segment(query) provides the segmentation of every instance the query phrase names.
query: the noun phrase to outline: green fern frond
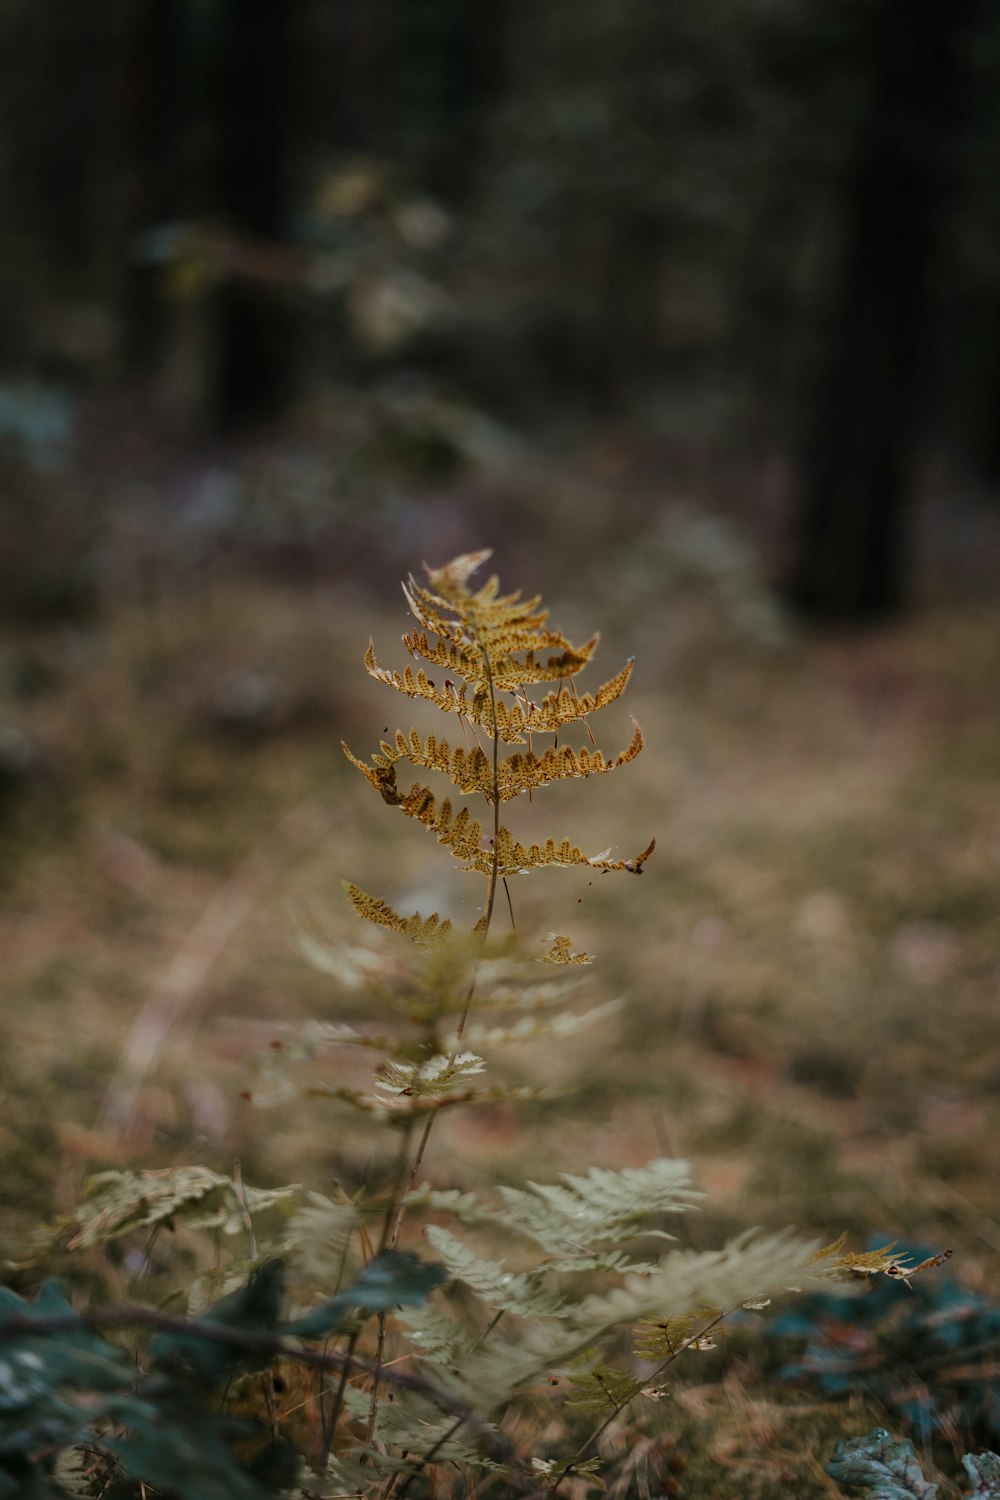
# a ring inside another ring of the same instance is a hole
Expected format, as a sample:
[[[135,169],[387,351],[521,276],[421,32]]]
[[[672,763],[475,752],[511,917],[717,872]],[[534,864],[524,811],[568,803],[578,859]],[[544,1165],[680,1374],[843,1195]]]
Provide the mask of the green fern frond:
[[[338,1202],[318,1192],[310,1191],[306,1202],[300,1205],[290,1220],[282,1252],[290,1262],[296,1264],[303,1275],[334,1285],[343,1272],[344,1258],[349,1242],[365,1220],[360,1203],[346,1197]]]
[[[582,985],[583,979],[578,971],[581,966],[569,965],[568,971],[555,978],[546,978],[543,982],[526,983],[521,986],[506,978],[493,985],[484,979],[484,989],[477,1001],[477,1010],[507,1010],[532,1014],[561,1005],[567,1005]],[[544,963],[544,957],[534,962]]]
[[[688,1163],[662,1157],[642,1167],[617,1170],[594,1168],[585,1176],[562,1174],[562,1184],[529,1183],[526,1189],[504,1188],[500,1189],[513,1224],[554,1255],[602,1244],[620,1245],[642,1234],[655,1233],[659,1238],[672,1239],[664,1230],[651,1231],[647,1226],[654,1215],[686,1213],[702,1195],[691,1189]]]
[[[152,1171],[105,1171],[88,1180],[84,1197],[73,1216],[59,1225],[59,1233],[70,1250],[91,1248],[138,1230],[148,1230],[167,1223],[183,1224],[192,1229],[212,1229],[228,1234],[244,1233],[247,1213],[252,1215],[275,1209],[284,1214],[291,1211],[300,1194],[296,1185],[275,1189],[257,1189],[242,1183],[238,1192],[231,1179],[206,1167],[191,1165]]]
[[[555,1315],[560,1306],[560,1300],[539,1290],[539,1277],[508,1271],[501,1262],[485,1258],[444,1228],[431,1224],[425,1230],[426,1236],[451,1275],[473,1289],[490,1308],[524,1317]]]
[[[723,1309],[716,1307],[700,1307],[690,1312],[656,1322],[648,1320],[641,1322],[634,1335],[634,1351],[640,1359],[657,1364],[675,1356],[685,1348],[704,1349],[715,1347],[714,1341],[697,1332],[715,1322],[723,1315]]]
[[[408,1098],[424,1100],[439,1100],[451,1094],[462,1081],[485,1070],[485,1060],[470,1051],[449,1055],[437,1055],[418,1063],[405,1063],[385,1062],[376,1081],[376,1087],[389,1093]]]
[[[531,1461],[542,1482],[555,1491],[568,1476],[584,1485],[595,1487],[602,1491],[607,1490],[607,1485],[602,1476],[603,1459],[596,1457],[582,1459],[568,1457],[558,1460],[544,1460],[536,1458]]]
[[[286,1040],[282,1039],[280,1048],[273,1049],[272,1072],[277,1068],[306,1063],[336,1048],[359,1048],[376,1052],[388,1056],[400,1056],[412,1060],[420,1051],[420,1045],[412,1038],[403,1038],[389,1033],[361,1032],[347,1023],[311,1021],[302,1026]]]
[[[501,1445],[498,1430],[491,1422],[476,1418],[478,1446],[468,1431],[456,1426],[454,1417],[442,1415],[428,1400],[411,1392],[400,1392],[394,1401],[381,1403],[377,1411],[374,1435],[376,1444],[363,1450],[381,1473],[388,1474],[405,1472],[419,1462],[420,1456],[434,1450],[436,1462],[469,1466],[502,1472],[506,1467],[485,1451],[483,1440],[499,1451]],[[348,1386],[344,1393],[344,1408],[357,1420],[367,1420],[371,1402],[370,1391]],[[369,1493],[371,1471],[361,1493]]]
[[[520,1235],[526,1232],[512,1218],[508,1209],[485,1204],[474,1194],[452,1189],[437,1190],[424,1183],[408,1195],[405,1201],[408,1207],[438,1213],[446,1213],[454,1222],[469,1228],[489,1227]],[[611,1248],[597,1247],[546,1255],[544,1265],[547,1276],[554,1275],[608,1271],[618,1274],[650,1275],[656,1268],[655,1263],[634,1261],[625,1252]]]
[[[296,1090],[304,1096],[339,1100],[360,1112],[374,1117],[398,1129],[406,1130],[429,1115],[457,1107],[486,1106],[536,1100],[544,1096],[544,1090],[532,1086],[493,1084],[482,1087],[453,1088],[445,1092],[425,1091],[421,1093],[389,1090],[383,1095],[342,1086],[309,1083]]]
[[[599,1364],[585,1373],[571,1378],[566,1404],[584,1413],[599,1414],[620,1410],[641,1394],[644,1382],[619,1369],[603,1364]]]
[[[617,999],[605,1002],[582,1013],[563,1011],[548,1016],[528,1015],[507,1026],[491,1027],[478,1023],[468,1024],[462,1038],[471,1045],[487,1048],[500,1045],[521,1044],[546,1038],[566,1039],[607,1018],[621,1009],[621,1001]],[[455,1036],[444,1038],[445,1045],[450,1046],[459,1039]]]
[[[445,1213],[456,1222],[470,1226],[492,1223],[497,1217],[496,1210],[484,1204],[475,1192],[464,1192],[458,1189],[434,1189],[426,1182],[408,1193],[404,1201],[407,1206],[433,1212]]]
[[[746,1303],[795,1289],[819,1273],[810,1267],[810,1259],[817,1247],[786,1232],[758,1237],[752,1231],[742,1234],[717,1251],[669,1250],[650,1276],[627,1276],[621,1285],[604,1294],[592,1294],[574,1305],[571,1322],[596,1342],[603,1333],[642,1321],[663,1321],[707,1306],[735,1309]]]
[[[547,1256],[546,1263],[552,1274],[581,1274],[592,1275],[598,1272],[611,1272],[617,1275],[647,1276],[654,1272],[658,1263],[654,1261],[639,1261],[632,1258],[627,1252],[599,1245]]]
[[[618,1247],[643,1235],[669,1240],[674,1238],[654,1225],[657,1218],[690,1210],[702,1195],[691,1188],[688,1164],[670,1159],[658,1159],[641,1168],[628,1168],[617,1171],[594,1168],[584,1178],[565,1174],[560,1184],[529,1184],[526,1189],[501,1187],[502,1207],[484,1203],[475,1194],[421,1187],[408,1194],[407,1205],[434,1212],[446,1211],[453,1221],[471,1227],[493,1224],[538,1243],[547,1253],[546,1265],[550,1273],[568,1273],[604,1269],[643,1278],[657,1269],[654,1263],[632,1261]]]
[[[397,1321],[405,1326],[414,1345],[414,1352],[428,1362],[439,1359],[446,1365],[454,1366],[459,1365],[481,1337],[481,1333],[462,1323],[457,1317],[430,1300],[416,1306],[400,1308],[396,1314]]]
[[[352,1454],[333,1454],[328,1458],[324,1472],[324,1492],[335,1496],[358,1497],[366,1494],[374,1475],[380,1474],[382,1466],[380,1454],[370,1454],[359,1448],[357,1457]]]

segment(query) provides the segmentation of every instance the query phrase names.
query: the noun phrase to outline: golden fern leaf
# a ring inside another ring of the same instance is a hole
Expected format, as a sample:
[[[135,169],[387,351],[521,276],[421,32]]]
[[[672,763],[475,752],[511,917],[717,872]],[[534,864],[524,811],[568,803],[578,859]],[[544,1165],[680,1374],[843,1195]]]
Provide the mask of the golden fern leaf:
[[[483,827],[464,807],[454,815],[451,801],[447,798],[438,804],[430,788],[414,783],[404,796],[397,786],[395,765],[389,761],[394,748],[383,742],[384,752],[377,757],[380,763],[372,766],[360,760],[342,743],[345,755],[362,773],[387,804],[400,807],[407,816],[415,818],[433,831],[438,840],[457,858],[473,862],[473,868],[481,868],[480,859],[484,852],[481,847]]]
[[[578,647],[553,634],[542,635],[525,632],[523,638],[517,633],[504,638],[503,646],[507,654],[493,663],[492,676],[496,689],[513,692],[526,685],[571,678],[589,664],[599,642],[599,635],[595,634],[589,641]],[[559,655],[550,656],[546,661],[538,661],[535,653],[558,645],[563,648]],[[524,660],[518,660],[519,653],[524,654]]]
[[[480,748],[452,747],[448,741],[431,734],[423,740],[415,728],[407,734],[397,730],[394,745],[383,740],[370,765],[360,760],[344,745],[344,752],[389,805],[398,805],[401,799],[396,782],[395,767],[400,760],[447,775],[455,787],[463,794],[478,792],[490,803],[493,799],[493,772],[491,764]],[[516,753],[500,762],[497,768],[497,782],[501,800],[509,800],[518,795],[563,779],[582,778],[611,771],[633,760],[644,746],[641,731],[635,724],[632,738],[625,750],[611,760],[606,760],[601,752],[584,747],[579,751],[567,746],[558,750],[551,748],[542,755]]]
[[[832,1270],[860,1277],[873,1277],[880,1273],[891,1279],[903,1281],[908,1285],[910,1277],[923,1271],[941,1264],[951,1257],[952,1251],[948,1250],[930,1256],[915,1264],[900,1256],[894,1256],[895,1241],[871,1251],[839,1253],[832,1261]],[[844,1242],[842,1237],[834,1248],[838,1248]]]
[[[476,722],[486,728],[489,722],[489,694],[485,686],[478,686],[470,696],[465,684],[459,690],[449,685],[442,689],[420,668],[416,673],[408,665],[402,674],[379,667],[371,644],[365,654],[364,663],[370,676],[410,698],[421,698],[433,703],[444,712],[455,712]]]
[[[467,869],[487,875],[488,895],[473,934],[481,936],[488,930],[499,878],[548,865],[641,873],[655,842],[630,860],[611,859],[609,852],[590,857],[568,839],[523,845],[499,821],[499,804],[554,781],[604,774],[633,760],[643,747],[642,733],[634,723],[630,743],[618,755],[606,758],[597,747],[552,746],[537,754],[530,741],[534,735],[557,734],[567,724],[585,724],[588,716],[618,700],[630,680],[633,660],[592,692],[578,693],[573,679],[590,663],[599,641],[596,634],[579,646],[546,625],[548,615],[537,596],[524,599],[519,592],[502,595],[495,574],[474,592],[469,581],[491,554],[486,550],[461,555],[438,569],[425,568],[426,584],[410,577],[402,588],[417,626],[402,637],[408,654],[448,673],[441,686],[420,666],[397,671],[380,667],[371,641],[363,659],[368,674],[409,698],[422,699],[482,730],[493,748],[455,746],[433,734],[397,730],[365,763],[344,746],[345,754],[385,801],[424,824]],[[481,823],[463,806],[456,812],[449,797],[438,801],[429,787],[415,782],[405,794],[397,782],[397,765],[404,760],[416,767],[443,773],[463,797],[478,793],[493,810],[492,838],[485,842]],[[372,909],[372,919],[391,926],[411,921],[379,907]],[[554,945],[549,961],[566,963],[574,959],[567,945]],[[544,682],[558,685],[534,702],[525,690]],[[526,748],[499,759],[499,743]]]
[[[398,805],[403,800],[397,789],[394,767],[384,765],[370,766],[355,756],[343,740],[340,745],[346,757],[363,775],[389,805]]]
[[[627,686],[634,664],[631,658],[617,675],[601,685],[596,692],[579,695],[572,689],[564,687],[525,707],[519,701],[510,706],[499,700],[492,706],[488,692],[478,691],[470,702],[464,688],[456,693],[441,693],[422,673],[414,674],[407,668],[402,681],[397,673],[388,673],[380,669],[372,673],[409,696],[429,699],[448,711],[454,711],[471,719],[491,739],[495,734],[507,744],[524,744],[529,736],[538,733],[553,733],[572,723],[578,722],[619,698]]]
[[[488,638],[475,647],[456,643],[450,635],[445,636],[439,621],[436,631],[437,639],[433,640],[422,630],[403,635],[403,643],[409,653],[453,673],[471,685],[480,685],[492,677],[495,689],[514,692],[522,686],[570,678],[580,672],[591,660],[599,642],[597,634],[578,648],[557,632],[505,629],[499,642]],[[558,653],[541,662],[535,653],[556,649]],[[487,671],[487,658],[492,665]]]
[[[498,781],[501,800],[509,800],[523,792],[545,786],[557,780],[586,777],[611,771],[633,760],[642,750],[644,742],[638,725],[634,724],[632,739],[626,749],[611,760],[606,760],[601,752],[583,747],[579,752],[570,747],[550,748],[540,757],[530,752],[526,754],[514,753],[498,765]]]
[[[384,900],[370,894],[351,882],[344,881],[344,887],[352,904],[360,917],[376,925],[380,925],[408,936],[419,947],[436,947],[446,942],[453,925],[448,918],[442,920],[436,912],[426,919],[417,911],[407,918],[402,917]]]
[[[519,702],[510,707],[499,701],[493,706],[482,678],[476,677],[471,695],[465,684],[459,689],[449,683],[442,689],[420,668],[415,672],[408,665],[402,673],[380,668],[371,644],[363,660],[369,675],[410,698],[430,701],[443,711],[456,713],[473,721],[492,739],[495,730],[505,743],[522,744],[530,734],[554,732],[606,706],[620,697],[628,683],[634,664],[631,658],[617,675],[601,685],[596,692],[579,695],[568,687],[547,694],[540,702],[531,704],[525,709]],[[510,691],[526,682],[548,679],[518,678],[513,673],[510,678],[511,686],[506,688],[498,681],[494,686]]]
[[[430,734],[423,740],[414,728],[407,735],[397,730],[394,745],[382,740],[380,750],[372,757],[373,765],[370,769],[361,762],[361,768],[371,781],[373,772],[378,778],[377,789],[382,792],[383,777],[389,786],[395,785],[394,766],[403,759],[414,765],[443,772],[463,794],[478,792],[488,799],[492,798],[492,769],[478,745],[470,750],[463,746],[451,747],[447,741]]]
[[[439,633],[437,641],[432,642],[426,633],[414,631],[403,635],[402,642],[410,654],[454,673],[468,683],[477,685],[487,680],[482,652],[454,643]]]
[[[565,724],[576,721],[609,705],[621,696],[628,684],[634,665],[634,658],[630,658],[616,675],[604,683],[593,693],[578,694],[570,687],[563,687],[546,695],[538,704],[532,704],[525,716],[523,729],[529,733],[555,731]]]
[[[538,962],[556,965],[587,965],[593,961],[591,956],[583,952],[571,952],[571,941],[568,937],[561,935],[552,935],[552,945]]]
[[[427,569],[428,579],[431,586],[447,597],[465,597],[468,592],[466,587],[468,579],[492,556],[493,548],[484,548],[474,552],[460,555],[437,569]],[[485,587],[495,594],[499,586],[498,578],[493,577]]]
[[[421,585],[411,576],[403,586],[404,595],[414,616],[431,631],[457,643],[469,641],[479,635],[515,628],[524,629],[539,629],[548,617],[548,612],[540,609],[540,597],[524,601],[519,592],[498,598],[498,581],[495,576],[476,593],[466,590],[451,590],[445,595],[435,593]]]
[[[404,593],[416,617],[436,633],[456,640],[458,630],[479,634],[511,628],[516,622],[521,628],[538,628],[548,617],[548,612],[539,608],[541,601],[539,597],[523,600],[519,590],[507,596],[499,596],[499,579],[493,574],[476,593],[467,587],[468,579],[492,553],[488,550],[464,555],[436,570],[426,569],[429,587],[425,588],[411,577],[404,586]]]
[[[431,830],[439,842],[457,858],[476,862],[476,868],[480,867],[477,861],[486,853],[482,848],[482,826],[464,806],[455,815],[450,799],[444,798],[439,805],[429,788],[414,784],[398,804],[406,815],[415,818]]]
[[[515,839],[508,829],[501,825],[497,839],[498,873],[502,876],[510,876],[545,866],[570,867],[585,866],[602,871],[625,871],[641,875],[645,863],[654,851],[655,839],[638,855],[628,860],[612,860],[607,852],[589,858],[567,838],[557,844],[551,837],[542,845],[534,843],[527,847]],[[488,874],[493,866],[493,854],[490,850],[478,849],[469,867]]]

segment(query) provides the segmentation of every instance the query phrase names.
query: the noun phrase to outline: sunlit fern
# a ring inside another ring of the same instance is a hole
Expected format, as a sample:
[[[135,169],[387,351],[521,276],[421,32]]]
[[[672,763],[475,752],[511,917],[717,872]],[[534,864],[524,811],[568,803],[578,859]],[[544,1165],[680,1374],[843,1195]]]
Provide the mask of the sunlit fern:
[[[589,857],[568,837],[523,844],[500,818],[500,805],[559,780],[604,774],[633,760],[644,744],[637,724],[625,749],[608,759],[599,749],[553,744],[536,751],[535,737],[558,734],[571,724],[589,726],[588,717],[619,699],[629,681],[632,661],[592,692],[579,693],[574,680],[593,658],[598,636],[577,647],[560,632],[547,627],[548,616],[537,597],[525,600],[519,592],[503,595],[495,574],[475,592],[468,582],[491,554],[486,550],[460,556],[439,569],[428,569],[426,586],[411,578],[403,591],[419,627],[402,636],[409,655],[447,674],[440,682],[423,668],[392,671],[379,667],[372,644],[363,659],[371,677],[409,698],[425,700],[462,721],[470,742],[460,745],[414,729],[398,730],[365,762],[344,745],[345,754],[386,802],[425,825],[464,868],[487,877],[486,896],[474,930],[484,934],[490,927],[500,880],[544,866],[588,866],[597,870],[640,873],[654,849],[655,839],[631,859],[613,859],[608,851]],[[404,933],[421,945],[447,940],[451,924],[436,914],[400,916],[386,901],[351,885],[347,888],[356,910],[369,921]],[[479,795],[487,805],[487,830],[466,805],[456,806],[450,797],[438,798],[429,786],[417,780],[404,790],[398,782],[398,767],[403,764],[444,773],[461,797]],[[572,962],[568,938],[554,942],[549,962]],[[533,699],[531,689],[553,683],[543,695]],[[526,747],[501,756],[500,744]]]

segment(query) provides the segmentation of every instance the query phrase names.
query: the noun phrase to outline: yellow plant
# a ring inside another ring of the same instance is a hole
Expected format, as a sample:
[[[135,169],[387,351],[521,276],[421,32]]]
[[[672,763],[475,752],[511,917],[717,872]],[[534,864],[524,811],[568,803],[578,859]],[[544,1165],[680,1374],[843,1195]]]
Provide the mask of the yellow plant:
[[[632,660],[593,693],[578,693],[574,680],[593,658],[598,636],[577,647],[549,627],[538,597],[523,601],[520,592],[502,596],[496,575],[474,592],[468,580],[492,554],[488,549],[458,557],[439,569],[428,569],[426,587],[411,578],[403,590],[419,627],[402,636],[409,655],[447,673],[440,685],[422,668],[391,671],[379,666],[371,644],[364,663],[370,676],[411,699],[422,699],[457,717],[469,739],[456,746],[432,734],[422,737],[416,729],[400,730],[365,763],[344,744],[344,752],[386,802],[423,823],[464,867],[487,877],[486,897],[474,931],[484,934],[489,930],[500,881],[538,867],[583,865],[602,871],[641,873],[655,846],[655,838],[633,859],[613,860],[608,853],[588,857],[568,838],[524,845],[501,820],[501,805],[556,781],[605,773],[632,761],[644,747],[637,723],[626,748],[609,760],[597,748],[558,746],[558,735],[570,726],[583,724],[590,738],[589,716],[619,699],[629,682]],[[451,926],[436,915],[401,917],[385,902],[352,885],[347,888],[358,913],[370,921],[404,932],[419,943],[443,942]],[[399,763],[443,772],[462,796],[480,794],[492,811],[489,832],[465,805],[456,811],[449,797],[438,801],[430,787],[415,781],[405,793],[397,783]],[[569,960],[568,940],[559,940],[552,961]],[[534,739],[551,734],[555,742],[538,755]],[[545,684],[556,684],[535,701],[529,691]],[[500,756],[500,745],[526,747]]]

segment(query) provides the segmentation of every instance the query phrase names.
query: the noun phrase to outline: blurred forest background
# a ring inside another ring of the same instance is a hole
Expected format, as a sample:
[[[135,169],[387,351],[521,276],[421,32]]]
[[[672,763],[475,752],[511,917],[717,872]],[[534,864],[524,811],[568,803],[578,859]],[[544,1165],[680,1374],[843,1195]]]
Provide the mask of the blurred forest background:
[[[504,585],[542,590],[569,632],[604,631],[606,675],[636,651],[635,711],[651,744],[639,762],[601,785],[594,848],[659,834],[657,861],[627,891],[572,891],[610,989],[633,997],[619,1036],[580,1058],[585,1119],[544,1139],[546,1159],[644,1159],[665,1148],[692,1155],[723,1221],[907,1234],[963,1249],[962,1275],[993,1287],[1000,1243],[989,1149],[1000,1125],[1000,1063],[995,1054],[1000,849],[1000,193],[1000,10],[978,0],[6,0],[0,6],[0,882],[6,1028],[0,1070],[7,1235],[74,1195],[83,1167],[120,1157],[128,1136],[146,1160],[244,1152],[265,1176],[333,1173],[342,1156],[310,1122],[272,1124],[240,1108],[237,1095],[274,1024],[335,1003],[290,949],[288,907],[340,913],[339,877],[391,881],[401,856],[338,751],[342,733],[360,753],[391,712],[359,665],[370,631],[386,660],[404,619],[397,578],[460,551],[493,544]],[[483,1159],[519,1149],[530,1172],[543,1148],[499,1113],[468,1128],[462,1147]],[[434,858],[423,846],[409,857],[417,886]]]
[[[516,465],[527,445],[550,455],[595,446],[592,462],[637,468],[657,484],[742,512],[771,573],[797,608],[824,619],[873,619],[895,610],[912,582],[915,498],[931,487],[950,511],[933,543],[983,565],[973,497],[994,492],[999,467],[1000,267],[996,179],[1000,22],[983,0],[951,3],[650,0],[486,0],[471,6],[458,0],[94,0],[8,1],[2,11],[3,191],[0,428],[6,473],[7,600],[57,607],[111,565],[97,535],[115,509],[136,515],[143,483],[200,456],[169,521],[218,542],[265,532],[277,546],[340,563],[391,486],[404,504],[471,471]],[[280,421],[282,444],[264,477],[240,473],[203,446]],[[40,479],[86,455],[89,493],[57,502]],[[29,504],[44,556],[22,567]]]

